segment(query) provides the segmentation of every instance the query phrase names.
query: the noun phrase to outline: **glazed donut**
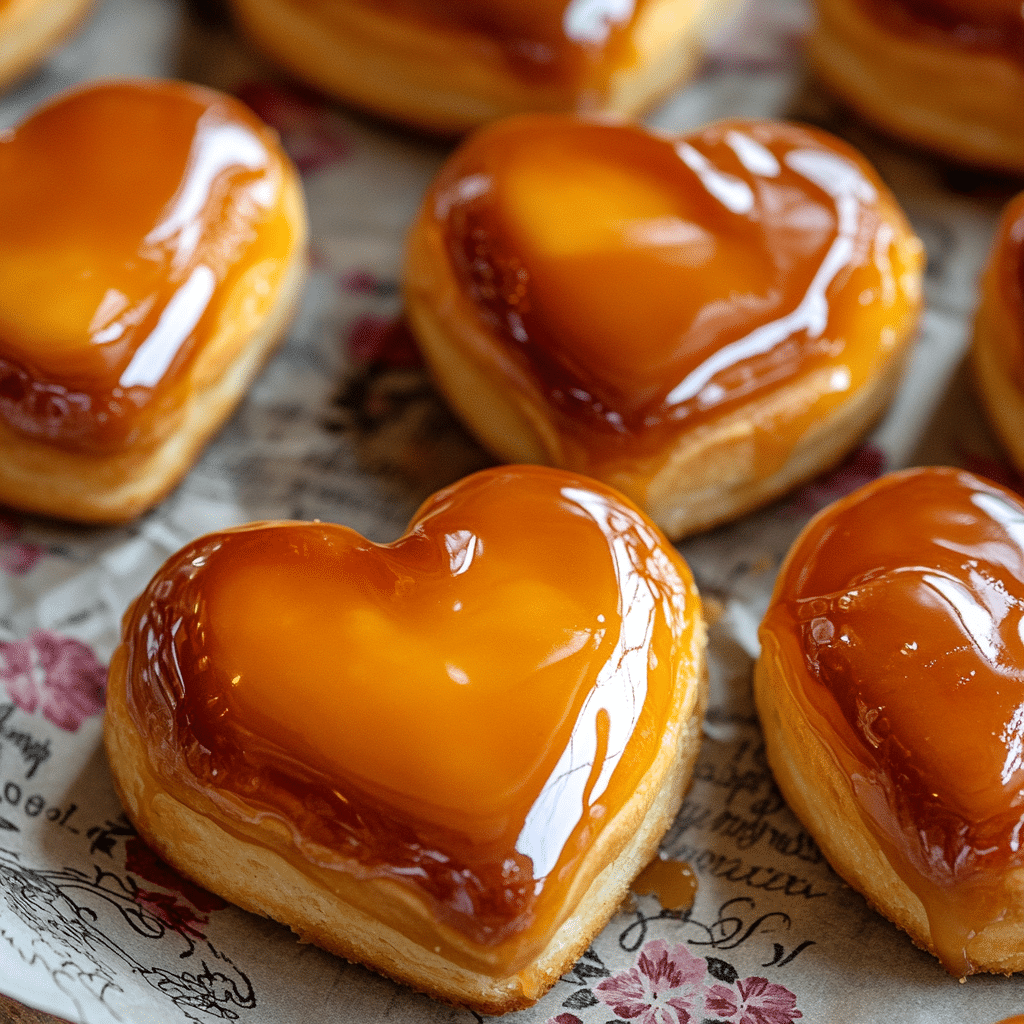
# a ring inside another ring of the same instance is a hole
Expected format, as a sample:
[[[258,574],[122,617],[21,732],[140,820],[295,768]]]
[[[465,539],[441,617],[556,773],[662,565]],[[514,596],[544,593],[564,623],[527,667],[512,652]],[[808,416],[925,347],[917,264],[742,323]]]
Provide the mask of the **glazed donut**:
[[[780,571],[760,633],[762,649],[755,671],[755,692],[770,765],[787,801],[840,875],[957,978],[976,972],[1008,973],[1024,969],[1024,851],[1019,844],[1024,761],[1024,504],[1019,496],[961,470],[927,467],[883,477],[821,512],[795,542]]]
[[[817,0],[818,21],[807,48],[812,69],[843,101],[884,130],[957,161],[1013,174],[1024,173],[1024,13],[1019,0]]]
[[[94,0],[0,0],[0,89],[4,88],[29,71],[55,47],[71,34],[92,8]]]
[[[1007,207],[1002,216],[993,247],[981,284],[979,306],[976,314],[971,359],[981,401],[991,423],[1019,471],[1024,473],[1024,193],[1020,193]]]
[[[692,72],[712,23],[735,0],[638,0],[625,4],[607,0],[541,0],[528,4],[504,0],[304,0],[230,0],[241,28],[272,58],[301,79],[338,98],[388,118],[442,134],[457,134],[507,114],[532,111],[603,112],[632,117],[653,105]]]
[[[320,523],[262,523],[200,538],[170,558],[125,616],[122,643],[112,660],[104,736],[115,783],[130,819],[158,854],[188,877],[248,910],[283,921],[305,939],[441,999],[489,1015],[530,1005],[568,969],[618,907],[678,810],[696,755],[705,700],[704,630],[699,599],[684,561],[640,512],[602,484],[542,467],[504,467],[475,474],[427,499],[403,537],[388,546],[371,544],[344,527]]]
[[[290,321],[304,277],[306,220],[299,179],[272,132],[237,100],[185,83],[124,81],[89,85],[59,96],[0,140],[0,501],[26,511],[81,521],[112,522],[130,519],[161,499],[181,478],[242,396]]]
[[[559,465],[603,480],[630,496],[672,539],[739,516],[841,460],[884,409],[898,384],[919,313],[922,248],[887,189],[859,155],[825,133],[784,123],[729,121],[673,139],[634,126],[580,121],[555,115],[525,115],[485,128],[455,152],[429,190],[409,236],[404,297],[409,320],[438,386],[474,434],[501,460]]]

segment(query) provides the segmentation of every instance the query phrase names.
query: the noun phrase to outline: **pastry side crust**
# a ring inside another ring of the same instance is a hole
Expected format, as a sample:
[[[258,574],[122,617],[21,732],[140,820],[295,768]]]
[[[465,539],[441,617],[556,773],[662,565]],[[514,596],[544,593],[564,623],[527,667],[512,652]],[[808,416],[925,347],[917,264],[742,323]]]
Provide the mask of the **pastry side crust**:
[[[249,285],[244,274],[233,294],[226,295],[216,334],[201,347],[189,372],[182,403],[142,441],[107,455],[70,451],[23,435],[0,420],[0,502],[26,512],[88,523],[117,523],[131,520],[164,498],[180,481],[243,397],[289,326],[300,298],[306,270],[306,216],[301,187],[295,172],[286,166],[282,206],[295,233],[295,243],[270,309],[253,332],[246,316],[233,317],[231,310],[243,303]]]
[[[890,32],[863,11],[857,0],[818,0],[818,23],[807,45],[810,64],[822,81],[857,112],[886,131],[958,161],[1013,174],[1024,173],[1024,63],[995,53],[936,43]]]
[[[92,9],[94,0],[12,0],[10,6],[0,12],[0,89],[5,88],[29,71],[51,51],[74,32]]]
[[[1019,472],[1024,473],[1024,395],[1014,376],[1007,354],[1007,348],[1015,345],[1024,354],[1024,325],[999,292],[996,275],[989,271],[982,279],[981,300],[976,314],[970,360],[978,394],[990,424]]]
[[[830,391],[827,371],[812,371],[695,430],[681,432],[657,461],[658,469],[640,494],[626,473],[602,477],[641,506],[673,541],[739,517],[839,463],[888,407],[898,387],[915,337],[917,298],[913,298],[913,314],[894,328],[893,342],[879,354],[875,370],[853,394],[821,419],[811,418],[797,444],[767,470],[760,463],[765,433],[774,425],[805,421],[815,401]],[[490,337],[456,279],[441,234],[423,210],[409,235],[405,279],[406,313],[438,388],[478,440],[502,461],[538,463],[594,472],[572,460],[547,402],[527,374]],[[909,232],[897,236],[900,266],[897,276],[916,272],[921,245]]]
[[[299,79],[370,112],[438,134],[459,135],[486,122],[518,112],[587,110],[633,118],[650,107],[693,72],[712,24],[735,0],[655,0],[644,9],[632,33],[638,60],[613,72],[606,99],[575,97],[562,85],[529,82],[510,71],[500,45],[468,29],[445,29],[389,16],[369,5],[345,0],[332,13],[333,23],[327,23],[293,0],[231,0],[239,25],[261,50]]]
[[[754,693],[765,741],[767,760],[784,799],[814,839],[834,870],[877,911],[909,935],[916,946],[938,956],[925,906],[895,870],[862,818],[850,779],[794,697],[784,674],[793,671],[776,640],[761,633],[763,648],[754,670]],[[1016,868],[1000,881],[1005,916],[967,939],[965,953],[975,971],[1008,974],[1024,969],[1024,869]]]
[[[411,892],[386,879],[354,879],[338,856],[324,850],[315,858],[322,864],[339,863],[339,870],[317,865],[297,854],[284,830],[270,826],[261,830],[225,816],[197,791],[170,790],[155,773],[143,742],[127,711],[124,650],[113,657],[104,730],[112,777],[126,811],[143,838],[179,872],[249,911],[286,924],[302,938],[440,1000],[487,1014],[498,1014],[530,1006],[568,970],[619,907],[633,879],[656,854],[661,838],[674,819],[691,778],[707,696],[703,623],[697,619],[692,648],[680,661],[674,705],[678,712],[643,783],[592,847],[566,902],[579,901],[534,963],[508,977],[485,969],[487,950],[475,950],[464,936],[433,922],[429,909]],[[402,931],[378,919],[409,920],[413,929],[433,931],[439,940],[433,950],[408,938]],[[455,951],[455,957],[442,955],[442,948]]]

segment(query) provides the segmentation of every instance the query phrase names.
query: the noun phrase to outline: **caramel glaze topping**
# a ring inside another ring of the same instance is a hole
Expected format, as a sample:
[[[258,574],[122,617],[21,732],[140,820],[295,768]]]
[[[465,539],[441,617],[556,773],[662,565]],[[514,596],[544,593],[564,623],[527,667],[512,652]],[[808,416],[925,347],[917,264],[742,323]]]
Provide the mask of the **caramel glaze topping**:
[[[863,820],[904,882],[919,897],[928,916],[935,951],[950,972],[962,976],[973,971],[967,948],[972,937],[1005,914],[1004,873],[1024,866],[1024,578],[1024,503],[1010,492],[960,470],[928,468],[886,477],[824,511],[811,523],[785,562],[761,634],[767,652],[775,651],[784,668],[780,674],[845,773]]]
[[[241,103],[205,89],[181,83],[129,81],[87,86],[64,95],[0,138],[0,417],[16,431],[71,451],[108,453],[147,439],[163,413],[180,405],[189,386],[189,369],[199,348],[216,341],[227,318],[237,325],[256,320],[270,305],[294,243],[294,232],[279,209],[284,167],[276,137]],[[242,281],[247,298],[240,304],[232,292]]]
[[[448,948],[468,966],[503,976],[527,964],[573,908],[562,906],[584,857],[642,781],[662,745],[680,683],[696,670],[692,654],[700,607],[687,567],[648,522],[607,488],[567,474],[537,467],[509,467],[481,472],[428,499],[400,540],[377,546],[342,526],[313,523],[260,524],[203,537],[166,563],[129,614],[113,671],[127,678],[128,710],[145,738],[156,773],[191,807],[214,806],[244,833],[260,821],[259,836],[300,869],[391,881],[416,893],[436,920],[483,951]],[[431,948],[445,940],[400,917],[387,922]]]
[[[1018,0],[858,0],[873,16],[896,32],[929,40],[938,44],[995,52],[1019,63],[1024,63],[1024,10]]]
[[[576,94],[580,112],[597,107],[606,92],[611,71],[635,64],[639,59],[630,34],[639,12],[653,0],[545,0],[396,0],[355,0],[388,15],[464,35],[467,43],[483,55],[492,51],[518,77],[526,82],[566,87]],[[298,0],[322,8],[322,15],[329,18],[332,0]]]
[[[884,188],[860,157],[825,133],[781,123],[732,121],[678,139],[655,135],[635,126],[592,123],[554,116],[513,118],[478,133],[446,164],[426,201],[482,332],[493,341],[493,361],[508,391],[537,398],[552,411],[564,450],[550,453],[551,461],[608,479],[639,501],[669,443],[804,375],[816,374],[803,417],[780,425],[765,414],[758,442],[764,476],[776,471],[806,428],[851,396],[887,360],[917,311],[920,249],[896,211],[898,231],[880,209]]]

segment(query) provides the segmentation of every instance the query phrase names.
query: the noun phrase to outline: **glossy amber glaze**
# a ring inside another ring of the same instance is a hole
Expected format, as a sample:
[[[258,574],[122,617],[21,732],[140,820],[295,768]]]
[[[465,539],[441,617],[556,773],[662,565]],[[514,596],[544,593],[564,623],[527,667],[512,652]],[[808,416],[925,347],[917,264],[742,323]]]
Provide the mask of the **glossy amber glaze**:
[[[276,138],[241,102],[184,83],[125,81],[88,86],[63,95],[0,138],[0,415],[16,431],[72,451],[106,453],[139,441],[156,428],[158,414],[179,405],[187,388],[190,365],[202,346],[216,342],[227,297],[241,280],[250,284],[244,306],[229,312],[238,327],[268,308],[296,240],[281,208],[282,158]]]
[[[635,880],[631,888],[636,895],[655,895],[663,909],[677,911],[690,909],[693,905],[698,886],[697,878],[689,863],[657,856]]]
[[[1006,871],[1024,866],[1020,837],[1024,814],[1020,796],[1024,782],[1024,505],[1018,496],[963,471],[930,468],[885,477],[821,513],[798,540],[783,566],[762,631],[762,642],[783,669],[773,683],[789,687],[811,725],[846,774],[860,814],[897,873],[922,902],[928,917],[935,951],[950,972],[962,976],[974,969],[965,950],[971,937],[1004,916]]]
[[[154,771],[191,807],[211,801],[243,830],[260,816],[265,840],[302,871],[325,868],[359,877],[388,878],[412,890],[438,922],[493,953],[488,966],[500,976],[517,971],[541,949],[572,907],[562,906],[582,859],[633,792],[655,759],[682,682],[696,669],[691,656],[700,608],[687,567],[642,516],[604,486],[549,469],[512,467],[479,473],[427,500],[402,539],[378,546],[339,525],[290,523],[260,524],[202,538],[185,548],[162,568],[126,619],[122,650],[129,710],[149,745]],[[433,948],[438,936],[400,920],[388,922]],[[284,822],[280,834],[267,821]]]
[[[538,116],[510,119],[475,136],[450,160],[435,183],[425,206],[444,239],[453,273],[493,351],[493,373],[502,373],[504,390],[539,396],[551,411],[564,448],[555,461],[614,481],[638,499],[674,439],[712,423],[800,377],[820,372],[802,416],[780,425],[766,420],[756,442],[765,477],[777,468],[807,428],[846,400],[889,359],[916,312],[918,252],[908,265],[895,257],[895,229],[880,211],[882,186],[861,158],[836,140],[814,130],[767,122],[723,122],[692,135],[672,139],[629,126]]]
[[[1024,63],[1024,10],[1018,0],[858,0],[872,15],[893,30],[906,35],[927,39],[944,45],[997,52],[1019,63]]]
[[[629,35],[638,13],[651,0],[632,0],[624,4],[618,0],[418,0],[348,0],[381,11],[391,17],[409,19],[429,27],[470,35],[466,45],[472,45],[472,36],[477,36],[477,46],[494,46],[516,76],[531,83],[562,85],[578,90],[589,88],[603,93],[611,70],[632,65],[639,59]],[[336,0],[297,0],[329,19]],[[580,96],[584,106],[595,105],[600,96]]]

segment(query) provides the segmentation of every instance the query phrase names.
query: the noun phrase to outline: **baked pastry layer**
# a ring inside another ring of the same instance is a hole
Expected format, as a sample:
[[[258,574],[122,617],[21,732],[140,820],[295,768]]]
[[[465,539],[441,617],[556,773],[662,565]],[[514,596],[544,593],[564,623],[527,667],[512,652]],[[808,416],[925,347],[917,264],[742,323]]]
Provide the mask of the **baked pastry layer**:
[[[1017,625],[1024,608],[1024,548],[1019,528],[1024,512],[1017,495],[963,471],[932,467],[890,475],[861,489],[815,516],[794,544],[783,565],[760,632],[762,650],[755,671],[755,691],[769,762],[783,795],[840,875],[956,977],[978,972],[1009,973],[1024,969],[1024,869],[1017,843],[1021,775],[1019,709],[1024,692],[1024,640]]]
[[[590,38],[572,39],[563,30],[552,40],[500,36],[499,27],[514,16],[501,16],[500,3],[484,4],[474,19],[471,13],[429,4],[390,4],[376,0],[344,0],[328,5],[318,0],[231,0],[239,24],[261,49],[299,78],[332,95],[377,114],[433,132],[456,135],[502,116],[529,111],[568,111],[635,116],[652,106],[692,72],[711,27],[730,5],[728,0],[639,0],[629,17],[607,12],[585,30]],[[562,50],[569,50],[570,69],[559,68]],[[549,3],[554,19],[565,4]],[[483,27],[490,16],[496,26]]]
[[[975,319],[971,361],[981,401],[990,422],[1019,471],[1024,473],[1024,193],[1020,193],[1005,209],[980,286],[980,300]]]
[[[430,190],[409,236],[405,276],[406,312],[435,379],[448,401],[482,443],[502,460],[566,466],[607,481],[638,502],[673,539],[736,518],[840,461],[891,401],[912,343],[920,304],[921,246],[889,192],[858,155],[827,135],[791,125],[729,121],[674,140],[646,135],[642,129],[539,118],[512,119],[480,132],[452,157]]]
[[[615,493],[581,477],[537,467],[508,467],[475,475],[428,500],[405,537],[391,545],[374,546],[339,526],[292,523],[257,524],[199,539],[170,559],[126,616],[122,643],[112,660],[105,732],[112,774],[128,815],[149,843],[181,873],[251,911],[274,917],[310,941],[448,1002],[491,1014],[528,1006],[564,973],[619,906],[631,882],[655,853],[690,780],[706,698],[703,621],[689,571],[657,531]],[[551,553],[572,549],[572,567]]]
[[[1024,173],[1024,52],[966,45],[955,33],[895,28],[890,20],[876,16],[874,0],[817,0],[818,21],[808,43],[809,60],[815,72],[836,94],[864,117],[890,133],[959,161],[1012,174]]]
[[[128,521],[164,497],[179,481],[244,394],[292,319],[305,278],[306,217],[301,185],[276,136],[240,103],[224,95],[182,83],[125,81],[93,84],[70,91],[42,107],[0,142],[0,501],[29,512],[89,522]],[[63,186],[64,161],[75,160],[80,171],[71,185]]]
[[[93,0],[8,0],[0,5],[0,89],[4,88],[29,71],[45,57],[47,53],[69,36],[87,15],[93,5]]]

